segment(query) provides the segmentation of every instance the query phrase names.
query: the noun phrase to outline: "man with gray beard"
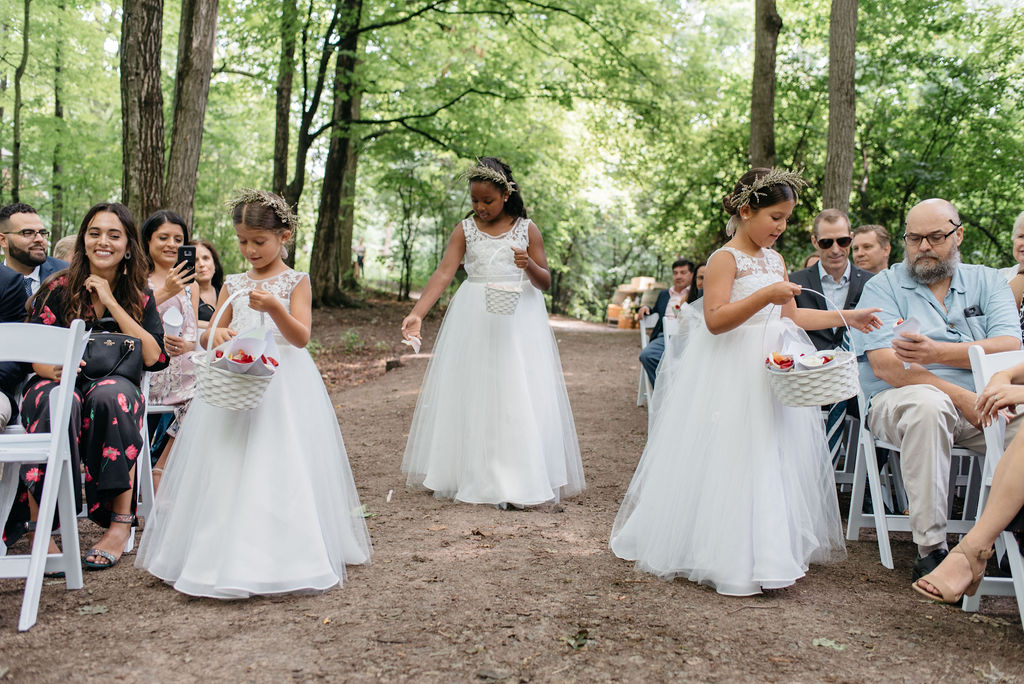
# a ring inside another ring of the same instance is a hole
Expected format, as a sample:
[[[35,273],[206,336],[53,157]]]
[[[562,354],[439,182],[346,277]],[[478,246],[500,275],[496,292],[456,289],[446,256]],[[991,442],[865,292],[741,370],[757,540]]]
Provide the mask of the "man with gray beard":
[[[968,351],[969,345],[981,345],[988,354],[1021,348],[1020,324],[1011,289],[997,270],[982,266],[961,264],[959,248],[964,232],[956,207],[944,199],[928,199],[914,206],[907,215],[904,238],[906,259],[868,280],[858,306],[881,308],[882,328],[867,334],[851,330],[855,347],[860,353],[861,387],[868,401],[867,424],[873,435],[900,447],[901,466],[909,503],[910,524],[919,553],[912,572],[915,580],[933,570],[946,556],[947,499],[951,450],[954,445],[984,452],[984,436],[980,428]],[[894,326],[902,319],[918,321],[920,333],[895,333]],[[1006,429],[1006,444],[1015,436],[1021,420],[1016,416]]]

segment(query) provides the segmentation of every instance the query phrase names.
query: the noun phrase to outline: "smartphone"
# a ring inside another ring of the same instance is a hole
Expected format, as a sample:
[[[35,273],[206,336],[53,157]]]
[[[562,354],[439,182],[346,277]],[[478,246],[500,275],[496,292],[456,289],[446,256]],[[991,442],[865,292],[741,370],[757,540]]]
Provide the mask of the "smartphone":
[[[176,265],[184,262],[187,266],[182,270],[182,275],[190,273],[194,276],[196,267],[196,247],[193,245],[180,245],[177,249],[177,261]]]

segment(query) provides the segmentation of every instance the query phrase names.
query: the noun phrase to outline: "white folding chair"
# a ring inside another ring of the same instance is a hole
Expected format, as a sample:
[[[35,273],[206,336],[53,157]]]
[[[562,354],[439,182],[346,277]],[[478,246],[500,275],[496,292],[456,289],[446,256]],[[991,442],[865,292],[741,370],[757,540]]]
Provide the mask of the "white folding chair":
[[[637,406],[649,406],[653,392],[653,387],[647,375],[646,371],[641,364],[640,375],[638,383]],[[641,351],[646,348],[650,340],[650,335],[659,320],[659,313],[651,313],[641,318],[639,327],[641,340]]]
[[[1014,535],[1010,532],[1002,532],[996,540],[997,556],[1006,555],[1011,572],[1011,577],[984,577],[975,596],[964,596],[962,607],[965,612],[977,612],[983,595],[1015,596],[1021,618],[1024,623],[1024,558]],[[987,355],[979,345],[973,345],[968,349],[976,390],[979,394],[996,372],[1024,363],[1024,349]],[[1004,450],[1006,420],[1000,416],[998,420],[984,429],[986,448],[986,454],[978,505],[979,513],[983,510],[992,484],[993,475]]]
[[[888,569],[894,569],[889,533],[894,531],[911,532],[910,522],[899,462],[899,446],[874,437],[868,428],[866,401],[862,393],[858,393],[858,403],[861,416],[846,537],[848,541],[858,541],[861,528],[875,528],[881,564]],[[955,534],[964,534],[972,527],[975,510],[969,504],[971,500],[970,488],[972,484],[980,484],[980,465],[984,460],[984,455],[965,448],[954,447],[951,453],[950,480],[947,508],[947,532]],[[963,510],[960,519],[952,517],[954,499],[958,490],[965,493]],[[887,464],[880,470],[877,459],[877,449],[886,449],[890,452]],[[873,513],[863,513],[866,481],[871,495]],[[890,502],[895,514],[885,513],[885,504]],[[883,491],[883,476],[888,486]],[[961,464],[962,459],[968,459],[967,466]]]
[[[137,515],[145,519],[148,526],[155,515],[155,493],[151,457],[148,418],[151,415],[174,413],[175,407],[168,405],[153,404],[149,401],[150,393],[150,372],[144,372],[141,387],[141,395],[145,400],[145,416],[143,424],[143,447],[136,462],[137,494]],[[126,553],[133,550],[135,538],[135,528],[133,527],[125,549]]]
[[[77,371],[87,340],[83,320],[74,320],[69,328],[26,323],[0,323],[1,354],[3,360],[62,365],[61,382],[52,389],[49,398],[50,433],[27,434],[21,429],[9,429],[0,435],[0,463],[4,467],[0,479],[0,521],[6,522],[17,492],[21,465],[46,463],[46,475],[40,496],[36,529],[30,555],[5,555],[0,558],[0,578],[25,578],[25,587],[18,627],[20,631],[29,630],[36,622],[44,572],[65,572],[66,589],[79,589],[83,586],[74,489],[79,479],[72,473],[69,426]],[[61,553],[47,554],[55,511],[59,511],[61,522]]]

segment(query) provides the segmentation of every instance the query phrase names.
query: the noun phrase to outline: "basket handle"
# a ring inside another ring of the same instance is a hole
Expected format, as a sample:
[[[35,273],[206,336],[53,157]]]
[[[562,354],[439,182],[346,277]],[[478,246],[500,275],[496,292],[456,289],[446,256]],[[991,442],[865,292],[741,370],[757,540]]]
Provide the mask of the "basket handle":
[[[222,306],[217,309],[209,329],[213,333],[217,330],[219,322],[224,311],[235,299],[244,294],[248,294],[251,290],[241,289],[231,293]],[[208,348],[206,354],[206,361],[207,365],[212,364],[215,351],[215,347],[212,344],[208,344]],[[261,311],[260,316],[261,325],[263,325],[265,320],[265,314]],[[208,343],[212,343],[212,339],[208,339]]]
[[[813,288],[801,286],[801,291],[807,291],[818,295],[826,302],[826,306],[831,305],[840,316],[843,323],[843,327],[849,330],[849,326],[845,318],[842,313],[842,309],[835,304],[827,295]],[[850,351],[857,355],[855,345],[852,336],[849,337],[850,345]],[[766,332],[768,320],[766,318],[762,331],[762,342]],[[771,309],[778,305],[772,304]]]

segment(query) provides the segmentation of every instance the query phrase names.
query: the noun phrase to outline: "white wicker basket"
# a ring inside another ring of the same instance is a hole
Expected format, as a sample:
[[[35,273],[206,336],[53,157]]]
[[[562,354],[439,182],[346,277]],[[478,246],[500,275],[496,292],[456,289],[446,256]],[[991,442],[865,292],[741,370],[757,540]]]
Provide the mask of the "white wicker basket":
[[[794,407],[822,406],[832,404],[856,396],[860,390],[857,356],[855,351],[833,350],[836,358],[826,366],[809,369],[793,369],[786,371],[777,370],[765,365],[765,371],[768,375],[769,383],[777,399],[784,405]],[[842,322],[847,323],[841,312],[824,294],[813,289],[804,287],[803,290],[817,294],[839,311]]]
[[[835,403],[855,396],[860,390],[856,353],[835,349],[835,359],[826,366],[814,369],[781,371],[766,367],[770,385],[778,400],[784,405],[794,407],[821,406]]]
[[[274,375],[259,376],[229,371],[212,366],[215,350],[212,346],[207,350],[206,355],[197,359],[194,364],[197,377],[197,384],[200,396],[209,404],[226,409],[240,411],[255,408],[261,403],[263,395]],[[216,331],[222,312],[234,299],[245,292],[237,291],[231,295],[217,311],[210,327],[211,335]]]
[[[485,288],[485,301],[487,311],[494,314],[507,315],[512,315],[515,311],[522,292],[523,284],[523,275],[521,272],[520,279],[515,285],[496,283],[486,283]]]

